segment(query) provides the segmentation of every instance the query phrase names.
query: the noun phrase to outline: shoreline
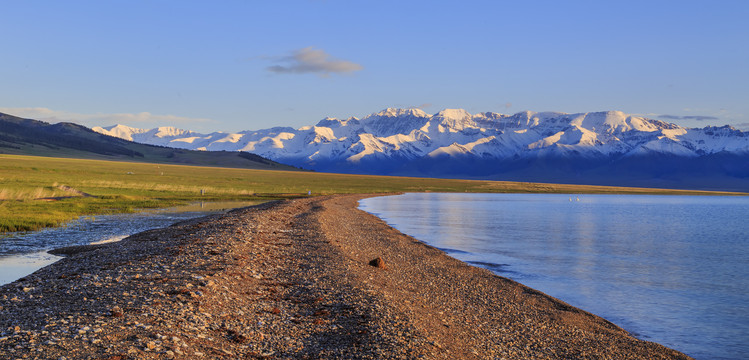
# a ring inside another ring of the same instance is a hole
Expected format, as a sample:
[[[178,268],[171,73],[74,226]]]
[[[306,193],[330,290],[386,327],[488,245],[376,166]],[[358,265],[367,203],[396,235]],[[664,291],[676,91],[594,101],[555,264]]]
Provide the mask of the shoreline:
[[[359,199],[375,195],[342,195],[272,202],[178,223],[170,227],[143,232],[115,243],[66,250],[68,257],[20,280],[0,287],[0,357],[157,359],[180,358],[382,358],[476,359],[575,358],[690,359],[685,355],[661,345],[637,339],[614,324],[513,281],[455,259],[386,225],[377,217],[356,208]],[[384,268],[369,265],[376,258],[384,259]]]

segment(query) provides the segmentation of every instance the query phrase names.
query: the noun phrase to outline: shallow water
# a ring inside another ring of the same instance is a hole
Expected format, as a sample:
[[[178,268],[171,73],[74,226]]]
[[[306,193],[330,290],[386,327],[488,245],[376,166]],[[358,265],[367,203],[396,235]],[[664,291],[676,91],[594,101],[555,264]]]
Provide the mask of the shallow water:
[[[0,285],[12,282],[60,259],[60,257],[48,254],[45,251],[60,247],[119,241],[130,235],[151,229],[165,227],[181,221],[216,213],[224,212],[230,209],[255,205],[263,201],[230,201],[228,202],[199,202],[188,205],[163,209],[149,210],[137,213],[93,216],[83,216],[60,227],[31,232],[8,233],[0,235]]]
[[[361,208],[378,216],[399,230],[446,251],[453,257],[489,269],[610,320],[643,339],[657,342],[684,352],[698,359],[749,359],[749,222],[749,197],[600,195],[498,194],[407,194],[366,199],[361,202]]]

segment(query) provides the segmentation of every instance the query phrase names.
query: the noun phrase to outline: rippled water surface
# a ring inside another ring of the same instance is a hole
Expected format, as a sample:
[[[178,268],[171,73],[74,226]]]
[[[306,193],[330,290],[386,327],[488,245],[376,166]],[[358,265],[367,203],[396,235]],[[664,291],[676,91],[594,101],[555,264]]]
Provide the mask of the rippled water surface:
[[[407,194],[366,199],[361,202],[361,208],[378,216],[401,231],[444,250],[454,257],[489,269],[608,319],[643,339],[657,342],[684,352],[698,359],[749,359],[749,216],[749,197],[601,195],[495,194]]]
[[[11,282],[55,261],[61,258],[46,253],[47,250],[66,246],[81,245],[120,240],[130,235],[150,229],[165,227],[180,221],[216,213],[224,212],[229,209],[253,205],[260,202],[245,202],[213,202],[199,203],[166,209],[150,210],[138,213],[95,216],[84,216],[61,227],[44,229],[39,231],[20,233],[12,233],[0,235],[0,285]]]

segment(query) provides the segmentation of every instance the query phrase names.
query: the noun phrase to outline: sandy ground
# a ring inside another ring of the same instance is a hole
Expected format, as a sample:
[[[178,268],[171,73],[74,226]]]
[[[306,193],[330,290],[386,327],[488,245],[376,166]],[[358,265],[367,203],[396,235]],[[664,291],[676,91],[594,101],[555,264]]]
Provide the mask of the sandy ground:
[[[345,359],[586,359],[688,359],[685,355],[654,343],[638,340],[610,322],[510,280],[456,260],[387,226],[379,219],[355,208],[361,195],[301,199],[270,203],[186,222],[134,235],[118,243],[63,249],[68,257],[31,275],[0,288],[0,358],[79,359],[168,359],[172,358]]]

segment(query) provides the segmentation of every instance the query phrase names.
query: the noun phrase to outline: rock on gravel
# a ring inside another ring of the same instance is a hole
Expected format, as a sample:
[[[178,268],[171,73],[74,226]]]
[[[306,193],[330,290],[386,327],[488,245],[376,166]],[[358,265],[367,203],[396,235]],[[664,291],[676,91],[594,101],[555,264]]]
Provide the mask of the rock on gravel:
[[[384,260],[380,257],[377,257],[369,262],[369,265],[373,266],[377,268],[385,269],[386,267]]]

